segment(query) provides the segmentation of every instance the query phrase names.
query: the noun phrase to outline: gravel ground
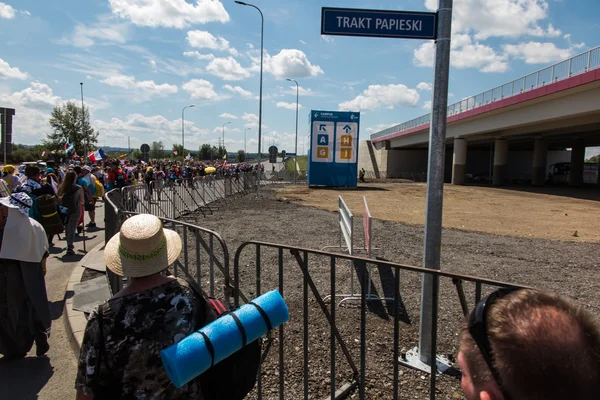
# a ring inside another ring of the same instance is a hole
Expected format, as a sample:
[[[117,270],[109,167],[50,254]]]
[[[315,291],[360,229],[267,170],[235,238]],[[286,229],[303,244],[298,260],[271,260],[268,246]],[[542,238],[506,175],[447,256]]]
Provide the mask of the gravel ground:
[[[600,275],[600,245],[502,236],[448,229],[443,231],[442,268],[447,271],[554,290],[578,300],[596,315],[600,314],[600,299],[595,296]],[[234,253],[244,241],[256,240],[314,249],[339,243],[338,213],[303,206],[276,198],[277,187],[264,188],[259,201],[251,194],[222,205],[215,214],[197,218],[196,224],[219,232],[228,244],[233,267]],[[392,399],[393,359],[393,324],[394,302],[370,302],[367,318],[367,366],[366,397],[370,399]],[[290,309],[290,322],[285,325],[284,349],[285,361],[284,374],[285,398],[301,398],[303,391],[303,276],[297,263],[288,252],[283,251],[282,265],[284,272],[283,294]],[[330,327],[313,294],[309,291],[309,343],[308,382],[310,397],[319,399],[328,396],[331,379],[330,360]],[[373,224],[373,243],[378,249],[374,255],[400,264],[421,265],[424,228],[393,222],[375,220]],[[417,344],[419,323],[420,275],[403,270],[400,274],[400,348],[403,353]],[[456,355],[458,347],[458,332],[463,319],[455,288],[449,279],[441,279],[440,288],[438,354]],[[357,302],[348,302],[336,309],[336,324],[357,368],[360,368],[360,311]],[[428,377],[416,371],[400,367],[400,399],[428,399]],[[256,246],[247,246],[239,252],[240,288],[251,298],[256,296]],[[271,349],[263,365],[263,397],[269,399],[278,397],[278,336],[275,332]],[[262,247],[261,252],[261,292],[276,289],[278,285],[278,250]],[[325,257],[309,255],[309,271],[321,298],[330,293],[330,259]],[[373,268],[372,274],[375,293],[394,296],[394,270]],[[461,399],[462,395],[459,378],[445,375],[438,379],[437,396],[442,399]],[[338,345],[336,353],[335,383],[338,388],[352,378],[352,371]],[[350,289],[350,266],[347,261],[337,261],[336,266],[336,293],[348,293]],[[192,235],[187,235],[189,264],[195,265],[195,241]],[[362,221],[355,219],[356,243],[361,244]],[[472,307],[474,297],[474,287],[466,283],[465,291]],[[199,269],[203,285],[208,281],[207,268]],[[350,397],[359,397],[356,390]],[[217,288],[222,280],[217,277]]]

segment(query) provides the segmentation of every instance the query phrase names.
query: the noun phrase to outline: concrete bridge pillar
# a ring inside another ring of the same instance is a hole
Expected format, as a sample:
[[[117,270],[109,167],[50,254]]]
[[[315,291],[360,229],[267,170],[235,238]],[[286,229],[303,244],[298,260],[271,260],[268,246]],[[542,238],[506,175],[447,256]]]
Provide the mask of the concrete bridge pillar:
[[[464,185],[466,169],[467,145],[466,139],[460,138],[456,138],[454,141],[453,159],[452,176],[452,184],[457,185]]]
[[[508,141],[505,139],[497,139],[495,142],[494,151],[494,155],[493,178],[492,183],[494,186],[501,185],[505,185],[505,179],[508,161]]]
[[[547,160],[548,144],[546,140],[540,138],[536,138],[534,144],[533,162],[532,177],[532,184],[535,186],[543,186],[545,183],[547,171],[546,170]]]
[[[579,186],[583,184],[584,163],[585,159],[585,143],[583,139],[576,139],[573,143],[571,153],[571,164],[569,178],[569,186]]]

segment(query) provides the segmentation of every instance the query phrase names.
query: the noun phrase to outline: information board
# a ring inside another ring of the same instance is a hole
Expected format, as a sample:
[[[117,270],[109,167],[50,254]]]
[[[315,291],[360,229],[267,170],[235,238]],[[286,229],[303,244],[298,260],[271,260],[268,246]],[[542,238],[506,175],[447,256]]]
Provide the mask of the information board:
[[[345,112],[312,110],[310,116],[310,130],[311,134],[308,169],[308,186],[324,186],[355,187],[357,183],[358,165],[357,167],[360,116],[360,112]]]

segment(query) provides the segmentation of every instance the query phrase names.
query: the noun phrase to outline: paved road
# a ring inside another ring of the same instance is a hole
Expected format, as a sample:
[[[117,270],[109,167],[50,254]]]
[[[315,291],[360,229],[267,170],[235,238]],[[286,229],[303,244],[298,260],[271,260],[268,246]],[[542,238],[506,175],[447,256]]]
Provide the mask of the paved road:
[[[55,239],[47,265],[46,283],[53,321],[48,357],[35,358],[35,345],[27,357],[21,360],[4,364],[0,357],[0,399],[13,400],[63,400],[74,399],[75,395],[74,384],[77,362],[66,336],[63,313],[66,285],[74,268],[83,256],[83,243],[80,239],[75,245],[76,256],[62,258],[66,249],[66,243],[62,234],[63,241]],[[87,239],[86,246],[88,251],[104,240],[104,207],[102,202],[98,202],[96,212],[96,220],[98,228],[86,234]],[[88,217],[86,212],[86,224]]]

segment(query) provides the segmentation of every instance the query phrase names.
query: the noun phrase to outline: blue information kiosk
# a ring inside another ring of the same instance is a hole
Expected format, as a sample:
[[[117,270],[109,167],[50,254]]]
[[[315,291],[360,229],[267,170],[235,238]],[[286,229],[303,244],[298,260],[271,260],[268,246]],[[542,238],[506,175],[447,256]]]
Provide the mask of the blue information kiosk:
[[[308,156],[308,186],[357,187],[358,163],[358,149],[360,112],[341,112],[312,110],[310,116],[310,148]]]

